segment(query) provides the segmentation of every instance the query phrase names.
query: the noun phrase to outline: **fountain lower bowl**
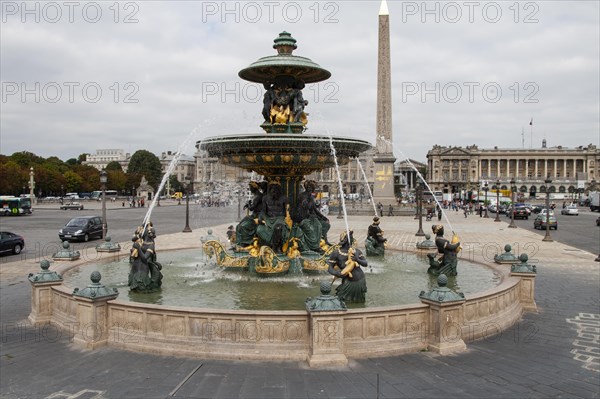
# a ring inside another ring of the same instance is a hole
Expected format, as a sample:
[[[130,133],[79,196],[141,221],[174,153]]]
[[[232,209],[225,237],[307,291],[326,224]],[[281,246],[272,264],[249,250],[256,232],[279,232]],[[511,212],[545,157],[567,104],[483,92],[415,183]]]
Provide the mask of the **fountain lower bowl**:
[[[331,281],[333,277],[326,273],[299,274],[265,278],[245,272],[228,271],[216,265],[198,249],[160,252],[160,261],[163,265],[163,288],[157,293],[133,293],[128,291],[127,276],[129,269],[128,259],[103,263],[88,264],[64,273],[65,285],[75,288],[87,285],[90,273],[97,270],[102,274],[102,283],[110,288],[117,288],[121,293],[118,299],[133,302],[171,306],[234,310],[302,310],[307,297],[318,296],[320,281]],[[369,266],[365,269],[368,289],[366,304],[347,304],[351,308],[373,308],[382,306],[405,305],[417,302],[420,290],[428,291],[437,286],[437,278],[427,275],[428,261],[423,254],[387,252],[385,259],[369,258]],[[500,276],[491,269],[471,262],[460,261],[458,277],[450,278],[449,287],[468,295],[495,287],[501,280]]]
[[[209,156],[219,158],[222,163],[266,175],[278,174],[283,175],[305,175],[334,166],[335,162],[331,154],[331,143],[336,150],[336,157],[340,165],[348,163],[351,158],[358,157],[360,153],[371,149],[372,145],[367,141],[344,137],[332,137],[321,135],[297,134],[252,134],[250,135],[235,135],[212,137],[198,142],[199,149],[208,152]]]

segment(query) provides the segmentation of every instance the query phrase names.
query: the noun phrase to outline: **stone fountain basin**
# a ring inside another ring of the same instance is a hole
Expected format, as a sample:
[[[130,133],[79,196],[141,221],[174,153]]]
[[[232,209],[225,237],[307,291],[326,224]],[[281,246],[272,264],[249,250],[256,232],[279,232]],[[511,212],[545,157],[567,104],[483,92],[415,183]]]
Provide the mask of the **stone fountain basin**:
[[[210,137],[197,143],[197,147],[208,152],[209,156],[218,158],[225,164],[238,167],[264,175],[307,175],[311,173],[335,166],[335,162],[332,156],[331,142],[335,148],[338,165],[343,165],[349,162],[351,158],[358,157],[360,153],[371,149],[372,145],[368,141],[345,137],[332,137],[321,135],[297,134],[264,134],[236,135]]]

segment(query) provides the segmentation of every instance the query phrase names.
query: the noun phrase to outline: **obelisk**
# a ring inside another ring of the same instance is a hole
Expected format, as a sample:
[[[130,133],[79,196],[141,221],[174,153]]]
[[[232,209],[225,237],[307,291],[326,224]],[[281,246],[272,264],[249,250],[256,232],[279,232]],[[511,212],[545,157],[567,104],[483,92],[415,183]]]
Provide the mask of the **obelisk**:
[[[386,0],[382,0],[379,15],[378,60],[377,99],[376,144],[376,152],[374,158],[375,167],[374,186],[374,198],[376,203],[380,202],[385,205],[395,203],[394,184],[394,166],[395,158],[393,152],[392,127],[391,69],[390,52],[389,14]]]

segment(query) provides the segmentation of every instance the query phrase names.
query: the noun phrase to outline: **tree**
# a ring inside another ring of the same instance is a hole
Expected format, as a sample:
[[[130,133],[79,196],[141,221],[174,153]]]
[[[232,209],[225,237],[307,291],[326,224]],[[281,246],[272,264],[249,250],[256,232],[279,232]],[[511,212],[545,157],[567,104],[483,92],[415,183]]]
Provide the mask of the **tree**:
[[[177,176],[172,174],[169,178],[169,184],[172,192],[182,192],[184,191],[184,187],[182,183],[178,181]]]
[[[119,162],[115,161],[112,161],[108,163],[105,168],[106,171],[123,171],[121,166]]]
[[[28,176],[16,162],[12,161],[8,161],[8,162],[0,164],[0,194],[13,195],[17,196],[21,193],[23,185],[27,183]]]
[[[65,172],[64,177],[66,182],[66,186],[65,188],[67,192],[80,192],[81,190],[84,179],[76,173],[72,171],[69,171]]]
[[[23,152],[19,152],[13,153],[9,158],[23,168],[28,168],[35,165],[43,163],[45,159],[34,154],[26,151],[21,151]]]
[[[78,164],[82,164],[83,162],[87,160],[87,156],[91,154],[87,153],[83,153],[78,156],[77,161]]]
[[[156,190],[160,182],[162,175],[162,166],[158,157],[147,150],[137,150],[132,156],[129,163],[128,172],[129,175],[140,175],[137,181],[138,185],[142,175],[145,176],[151,186]]]

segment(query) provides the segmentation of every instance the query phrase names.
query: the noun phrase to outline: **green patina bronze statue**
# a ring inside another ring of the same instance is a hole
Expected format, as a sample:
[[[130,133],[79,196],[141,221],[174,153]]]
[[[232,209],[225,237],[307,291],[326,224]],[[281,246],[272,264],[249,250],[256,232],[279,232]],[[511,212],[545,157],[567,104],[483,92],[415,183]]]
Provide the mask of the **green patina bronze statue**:
[[[262,208],[263,198],[267,191],[267,182],[263,182],[259,183],[255,181],[251,181],[249,184],[249,188],[253,198],[244,205],[244,209],[248,209],[248,214],[240,222],[236,227],[236,238],[235,245],[238,247],[246,247],[252,244],[257,230],[257,224],[260,214]]]
[[[309,250],[316,252],[322,252],[320,244],[322,239],[327,243],[327,234],[330,228],[330,224],[328,218],[321,213],[316,204],[314,193],[317,187],[316,181],[311,180],[307,180],[304,184],[305,191],[299,195],[293,219],[298,228],[294,229],[293,233],[299,240],[299,246],[302,251]]]
[[[387,240],[384,236],[384,231],[379,227],[380,222],[380,218],[376,216],[373,219],[373,223],[369,226],[365,246],[367,256],[384,256],[387,245]]]
[[[160,289],[162,282],[162,266],[157,260],[154,241],[156,233],[151,222],[148,222],[145,228],[141,226],[136,229],[132,238],[133,243],[130,255],[130,271],[128,279],[128,285],[133,292],[151,292]]]
[[[439,259],[435,259],[435,254],[431,253],[426,255],[428,256],[430,266],[427,272],[430,274],[435,275],[445,274],[447,276],[457,276],[457,255],[461,248],[458,236],[454,233],[452,240],[449,241],[443,237],[444,233],[443,225],[435,225],[431,228],[436,236],[435,242],[439,254],[443,254]]]
[[[334,276],[334,282],[336,278],[341,278],[342,282],[336,289],[336,295],[341,301],[351,302],[364,303],[367,290],[366,279],[365,274],[361,267],[365,267],[369,264],[360,250],[354,247],[356,243],[353,237],[353,233],[351,230],[349,238],[346,232],[342,232],[340,236],[339,247],[331,253],[328,262],[328,272]]]

